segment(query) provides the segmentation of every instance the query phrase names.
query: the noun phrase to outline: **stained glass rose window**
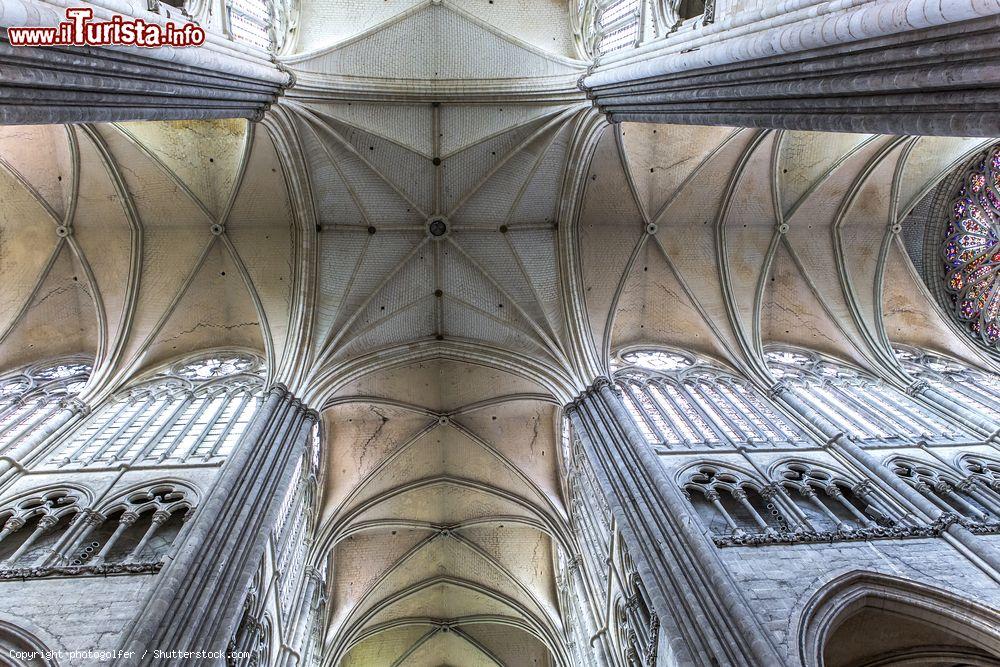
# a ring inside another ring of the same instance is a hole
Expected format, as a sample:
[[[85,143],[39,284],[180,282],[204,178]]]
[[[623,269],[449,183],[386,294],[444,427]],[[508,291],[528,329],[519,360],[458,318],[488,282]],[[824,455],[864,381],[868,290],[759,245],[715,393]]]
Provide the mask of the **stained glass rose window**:
[[[946,289],[958,320],[966,324],[971,332],[990,346],[997,346],[1000,339],[1000,283],[997,278],[1000,267],[1000,144],[990,149],[980,161],[974,164],[964,179],[952,207],[951,218],[946,227],[942,252],[945,268]]]

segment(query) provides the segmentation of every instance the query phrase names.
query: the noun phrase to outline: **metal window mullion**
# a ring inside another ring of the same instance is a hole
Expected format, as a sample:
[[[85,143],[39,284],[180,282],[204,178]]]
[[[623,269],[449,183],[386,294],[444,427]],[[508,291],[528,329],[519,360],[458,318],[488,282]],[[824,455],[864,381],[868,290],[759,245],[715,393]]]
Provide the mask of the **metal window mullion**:
[[[729,416],[726,411],[716,404],[720,401],[734,410],[734,414],[740,414],[740,410],[715,386],[709,383],[703,384],[699,381],[698,392],[712,408],[712,412],[717,412],[719,417],[727,423],[734,434],[743,438],[743,441],[739,443],[733,442],[734,445],[743,444],[749,444],[752,434],[737,423],[735,419]],[[748,428],[754,429],[754,424],[744,416],[743,418],[746,423]],[[764,437],[765,441],[769,438]]]
[[[715,386],[715,391],[728,403],[735,414],[741,415],[747,426],[751,430],[765,442],[773,442],[781,438],[781,432],[772,427],[773,435],[764,430],[770,426],[769,421],[743,396],[738,393],[728,381],[718,380]],[[749,416],[750,415],[756,416],[756,420]]]
[[[99,425],[93,434],[84,440],[84,442],[65,456],[66,459],[73,460],[82,453],[89,445],[133,403],[131,401],[125,400],[110,419],[106,420],[103,424]],[[100,413],[104,411],[103,407],[93,418],[95,422],[101,415]],[[88,428],[90,424],[88,423],[83,428]]]
[[[902,436],[906,438],[907,434],[899,433],[899,427],[887,420],[882,413],[883,408],[877,405],[871,405],[857,393],[858,385],[851,384],[846,387],[839,385],[830,385],[835,391],[840,401],[856,411],[858,416],[854,421],[862,421],[866,419],[879,429],[885,432],[887,437]],[[874,437],[884,437],[873,433]]]
[[[636,410],[643,421],[649,428],[652,434],[657,437],[660,443],[665,443],[666,439],[665,435],[655,423],[651,416],[647,414],[642,402],[638,398],[636,389],[631,383],[626,381],[620,384],[624,389],[635,406]]]
[[[899,425],[890,420],[889,416],[898,420],[898,415],[894,415],[892,411],[865,395],[866,386],[852,384],[849,391],[844,388],[840,388],[844,396],[843,400],[863,414],[879,428],[886,432],[889,437],[913,437],[910,433],[901,432],[908,428],[903,425]]]
[[[643,391],[648,401],[655,409],[660,416],[663,422],[677,441],[683,443],[690,445],[690,441],[680,432],[674,424],[675,419],[666,410],[652,390],[656,385],[652,379],[648,379],[643,386]],[[664,433],[662,441],[665,446],[670,447],[671,444]]]
[[[935,424],[917,410],[914,410],[904,405],[893,396],[891,391],[880,392],[876,387],[875,392],[878,398],[887,405],[890,412],[901,414],[903,418],[908,418],[923,426],[928,432],[941,435],[947,435],[945,428],[941,425]],[[874,398],[867,398],[865,399],[874,403],[881,404]]]
[[[209,452],[203,455],[204,460],[210,459],[218,455],[218,451],[222,446],[246,409],[248,404],[255,398],[252,392],[246,391],[242,396],[240,404],[226,424],[223,431],[218,437]],[[233,400],[233,396],[228,396],[227,405]]]
[[[25,393],[10,403],[6,408],[0,409],[0,424],[12,414],[16,412],[19,408],[23,406],[30,394]],[[0,431],[1,435],[6,428]]]
[[[34,397],[24,396],[15,403],[4,415],[0,416],[0,424],[2,424],[4,419],[13,416],[14,418],[9,424],[0,428],[0,439],[4,438],[9,432],[21,426],[35,411],[33,404],[29,404],[29,400]],[[25,410],[19,415],[16,413],[23,408]]]
[[[676,412],[688,427],[691,434],[700,438],[697,444],[706,443],[707,439],[699,426],[697,426],[687,413],[683,406],[679,402],[675,396],[673,396],[662,381],[658,381],[659,394],[673,406]],[[681,387],[682,383],[678,382],[672,382],[671,385],[690,402],[691,400],[687,394]]]
[[[133,464],[149,456],[156,447],[162,437],[163,438],[176,423],[194,399],[193,394],[188,393],[164,423],[150,439],[145,446],[133,456],[132,461]]]
[[[680,421],[688,427],[688,432],[692,435],[698,434],[698,429],[694,428],[685,414],[677,407],[676,402],[672,400],[662,385],[662,381],[650,381],[657,392],[650,391],[649,394],[661,415],[664,415],[665,422],[672,425],[672,430],[679,439],[683,443],[689,448],[697,443],[688,436],[675,422]],[[669,402],[669,408],[674,412],[672,416],[668,411],[668,406],[664,405],[664,401]]]
[[[727,443],[734,444],[731,439],[720,427],[704,408],[688,386],[687,382],[680,382],[677,386],[684,394],[694,409],[699,415],[708,427],[714,432],[721,443]]]
[[[977,373],[963,373],[960,380],[949,374],[941,374],[942,380],[932,376],[928,378],[932,385],[937,385],[942,389],[957,393],[967,399],[988,407],[994,411],[1000,414],[1000,396],[992,390],[991,383],[980,380]]]
[[[948,421],[949,417],[955,418],[951,411],[943,410],[945,415],[935,414],[934,406],[923,405],[918,401],[914,401],[914,408],[907,407],[906,401],[902,402],[894,402],[901,411],[914,414],[914,418],[927,425],[931,432],[947,437],[952,437],[956,435],[967,435],[967,433],[962,433],[963,429],[953,424]]]
[[[829,404],[821,402],[815,393],[810,391],[803,393],[810,398],[813,406],[822,414],[835,423],[839,423],[853,429],[864,439],[873,439],[879,437],[862,424],[850,410],[845,410],[844,414],[835,413]],[[843,397],[836,386],[829,384],[825,384],[821,386],[833,395],[834,399],[843,404]]]
[[[737,399],[743,407],[756,415],[762,424],[766,425],[774,435],[772,436],[766,433],[763,428],[759,426],[751,420],[748,420],[751,424],[753,428],[759,432],[765,441],[772,442],[778,441],[787,442],[791,442],[790,438],[786,436],[785,432],[780,428],[744,394],[737,389],[734,383],[726,381],[724,385],[729,391],[730,395],[727,394],[727,398],[734,404]]]
[[[203,447],[213,428],[218,424],[225,413],[226,409],[233,403],[234,395],[227,390],[221,397],[217,396],[210,399],[206,399],[206,403],[204,407],[192,421],[192,426],[208,408],[211,402],[220,398],[222,399],[221,403],[208,420],[203,431],[191,449],[186,455],[185,458],[195,455],[198,450]],[[232,418],[228,421],[235,423],[239,416],[239,410],[233,412]]]
[[[180,446],[185,437],[191,432],[198,420],[206,411],[212,400],[205,396],[195,396],[189,406],[200,400],[202,404],[197,407],[194,414],[186,421],[179,434],[174,437],[172,441],[168,443],[157,459],[158,462],[162,462],[171,456]],[[210,429],[210,423],[209,427],[205,429],[192,446],[182,460],[196,451]]]
[[[168,396],[161,397],[164,401],[153,413],[149,418],[147,418],[137,431],[134,437],[129,439],[123,447],[111,457],[114,460],[118,460],[120,454],[124,454],[128,451],[133,440],[139,440],[142,436],[143,432],[169,407],[172,401]],[[155,400],[161,400],[159,398]]]
[[[130,405],[135,406],[135,410],[126,420],[121,426],[116,429],[103,445],[101,445],[85,464],[91,463],[110,448],[124,430],[128,427],[144,412],[145,408],[149,406],[151,400],[151,396],[145,396],[142,401],[132,402],[126,402],[126,408]],[[112,419],[106,426],[115,422]],[[115,417],[116,420],[121,413],[120,411]],[[105,430],[102,427],[101,431]]]
[[[50,400],[48,396],[45,399],[37,403],[29,410],[14,424],[0,433],[0,442],[14,442],[53,416],[58,408],[57,402]],[[17,426],[17,430],[12,430]]]
[[[790,423],[777,405],[767,397],[756,393],[752,388],[746,386],[742,392],[737,389],[738,393],[761,414],[783,439],[788,442],[801,442],[802,436],[801,431]]]

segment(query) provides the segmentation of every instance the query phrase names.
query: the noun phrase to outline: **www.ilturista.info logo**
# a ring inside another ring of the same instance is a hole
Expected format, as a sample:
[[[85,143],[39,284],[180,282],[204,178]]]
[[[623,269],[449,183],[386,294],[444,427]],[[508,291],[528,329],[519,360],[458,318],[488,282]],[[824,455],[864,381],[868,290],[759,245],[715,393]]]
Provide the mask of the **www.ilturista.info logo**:
[[[205,41],[206,35],[204,29],[192,23],[178,24],[173,22],[151,23],[141,19],[117,15],[106,21],[93,21],[93,10],[89,8],[68,8],[65,12],[67,20],[60,22],[57,26],[43,27],[7,27],[8,42],[13,46],[45,47],[50,46],[95,46],[118,45],[151,48],[167,46],[174,47],[201,46]]]

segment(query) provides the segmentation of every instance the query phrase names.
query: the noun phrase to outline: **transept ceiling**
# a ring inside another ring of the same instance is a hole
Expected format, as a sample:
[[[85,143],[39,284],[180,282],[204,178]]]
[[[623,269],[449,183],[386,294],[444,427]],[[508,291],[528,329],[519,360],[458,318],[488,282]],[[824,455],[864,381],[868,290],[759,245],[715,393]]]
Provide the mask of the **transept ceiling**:
[[[298,83],[261,124],[215,121],[3,128],[0,133],[0,354],[3,369],[74,351],[95,355],[96,370],[85,398],[96,401],[145,369],[200,350],[225,346],[264,354],[273,377],[322,410],[326,474],[312,562],[329,564],[326,665],[543,665],[562,662],[555,561],[569,536],[561,470],[560,407],[605,368],[609,351],[636,344],[662,344],[709,355],[755,379],[766,378],[761,349],[768,343],[798,344],[868,367],[884,363],[889,342],[936,349],[981,365],[991,363],[943,317],[908,258],[898,232],[911,208],[982,141],[605,123],[575,89],[586,63],[578,60],[563,2],[460,0],[304,3],[291,53],[282,59]]]

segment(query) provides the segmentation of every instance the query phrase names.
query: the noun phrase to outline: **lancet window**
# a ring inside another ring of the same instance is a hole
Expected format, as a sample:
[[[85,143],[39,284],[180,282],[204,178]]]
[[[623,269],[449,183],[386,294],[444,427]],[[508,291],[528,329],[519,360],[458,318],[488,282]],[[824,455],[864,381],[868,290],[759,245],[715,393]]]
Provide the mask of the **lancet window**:
[[[801,350],[773,349],[766,352],[768,367],[775,378],[793,387],[804,402],[839,428],[849,437],[857,441],[890,443],[926,441],[964,441],[969,435],[904,394],[876,378],[867,375],[844,364]]]
[[[997,375],[970,367],[958,361],[915,348],[897,345],[894,349],[897,358],[909,375],[919,380],[923,380],[958,403],[967,407],[974,412],[986,414],[996,421],[1000,421],[1000,379]]]
[[[0,454],[5,453],[22,439],[38,429],[43,428],[54,419],[61,408],[84,388],[92,369],[89,359],[78,357],[69,357],[32,365],[0,376]]]
[[[263,368],[259,359],[249,354],[217,354],[175,364],[151,378],[126,389],[104,403],[50,458],[49,464],[74,467],[85,466],[111,467],[120,463],[207,462],[228,456],[246,429],[260,403],[263,391]]]
[[[807,443],[806,436],[765,397],[749,383],[719,369],[682,354],[658,350],[637,350],[619,354],[619,369],[615,374],[616,383],[621,388],[624,401],[640,430],[650,443],[673,449],[708,448],[745,445],[755,447],[772,445],[795,446]]]

